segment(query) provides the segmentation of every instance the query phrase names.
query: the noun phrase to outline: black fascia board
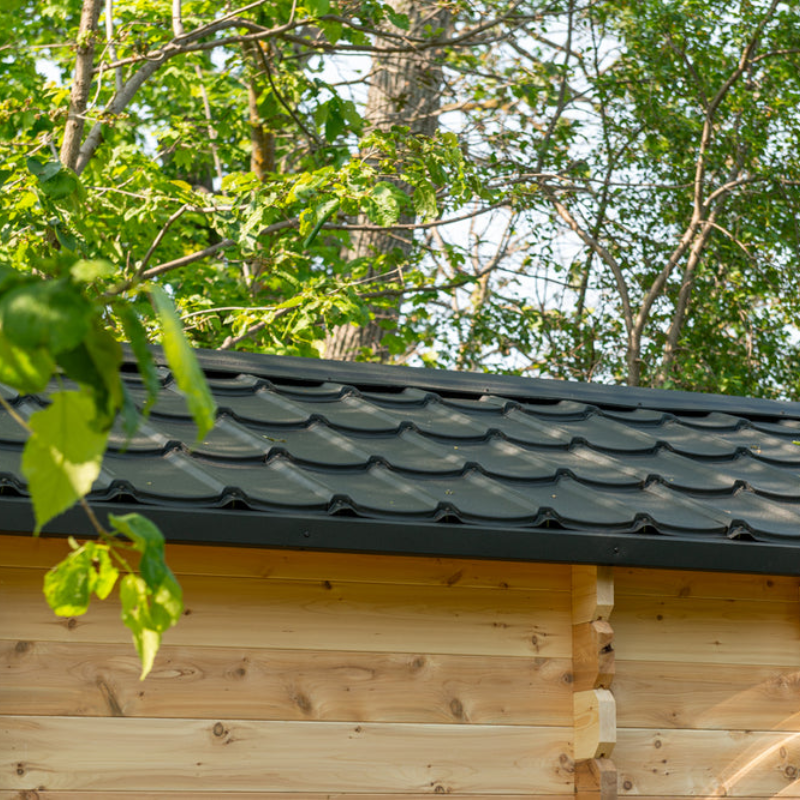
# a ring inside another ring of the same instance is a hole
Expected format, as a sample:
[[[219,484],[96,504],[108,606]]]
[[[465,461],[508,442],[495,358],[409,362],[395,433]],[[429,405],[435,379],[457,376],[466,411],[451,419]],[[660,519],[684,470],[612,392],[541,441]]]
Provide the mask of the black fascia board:
[[[800,403],[757,398],[577,382],[484,373],[460,372],[424,368],[326,360],[289,356],[204,350],[195,350],[204,371],[233,374],[248,373],[267,379],[314,383],[330,382],[344,384],[364,389],[393,389],[412,387],[447,395],[477,396],[491,394],[518,400],[572,401],[605,407],[624,409],[650,409],[672,413],[725,413],[738,416],[800,419]],[[160,348],[153,348],[157,363],[168,366]]]
[[[800,576],[800,548],[795,544],[775,544],[719,538],[712,540],[657,534],[517,528],[499,526],[381,520],[335,516],[269,515],[254,511],[147,506],[131,503],[104,503],[93,506],[97,515],[141,513],[158,525],[167,541],[222,546],[255,547],[433,557],[608,565],[612,566]],[[82,508],[75,506],[44,527],[43,535],[92,537],[93,530]],[[9,533],[33,531],[33,513],[28,498],[4,497],[2,528]]]

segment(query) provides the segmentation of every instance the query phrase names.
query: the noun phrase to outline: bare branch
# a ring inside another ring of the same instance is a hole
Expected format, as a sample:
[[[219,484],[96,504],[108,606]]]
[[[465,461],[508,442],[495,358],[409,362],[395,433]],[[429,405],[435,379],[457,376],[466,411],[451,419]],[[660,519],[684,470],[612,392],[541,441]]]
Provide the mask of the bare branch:
[[[149,261],[151,257],[163,239],[165,235],[173,223],[183,215],[189,208],[188,204],[184,204],[174,213],[168,219],[156,236],[144,257],[137,271],[140,276],[144,272]]]

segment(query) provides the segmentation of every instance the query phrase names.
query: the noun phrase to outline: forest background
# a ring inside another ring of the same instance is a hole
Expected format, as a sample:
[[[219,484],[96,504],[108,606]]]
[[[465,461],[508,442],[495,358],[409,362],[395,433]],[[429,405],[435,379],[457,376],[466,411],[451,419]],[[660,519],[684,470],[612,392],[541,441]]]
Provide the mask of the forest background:
[[[119,415],[131,431],[147,409],[134,409],[121,382],[122,341],[129,341],[153,400],[160,382],[147,344],[159,339],[203,433],[213,424],[214,408],[186,340],[200,347],[370,360],[800,400],[800,293],[800,8],[775,0],[364,0],[259,0],[241,5],[203,0],[7,0],[0,11],[0,382],[24,393],[43,391],[55,375],[74,379],[47,408],[24,420],[5,398],[0,402],[30,433],[23,462],[39,526],[87,494],[96,476],[109,428]],[[100,539],[77,549],[50,581],[48,599],[61,613],[78,613],[92,593],[106,596],[122,571],[123,613],[147,667],[162,632],[180,615],[180,591],[164,563],[161,535],[142,517],[100,522],[86,506]],[[141,574],[129,570],[120,543],[142,555]]]

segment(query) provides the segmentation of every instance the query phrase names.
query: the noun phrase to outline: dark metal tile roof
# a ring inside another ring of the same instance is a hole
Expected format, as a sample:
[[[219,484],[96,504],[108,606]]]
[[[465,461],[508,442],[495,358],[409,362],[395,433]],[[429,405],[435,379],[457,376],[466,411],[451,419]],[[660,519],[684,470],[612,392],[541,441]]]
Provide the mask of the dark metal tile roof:
[[[172,537],[195,540],[507,558],[530,558],[699,568],[800,573],[800,445],[800,404],[739,398],[262,356],[204,353],[200,356],[219,407],[217,425],[204,441],[194,444],[195,428],[168,371],[162,367],[163,391],[149,418],[130,442],[117,430],[90,498],[100,511],[138,508],[152,515]],[[19,463],[24,433],[0,412],[0,505],[7,528],[24,528],[31,514]],[[22,416],[29,416],[46,401],[2,390]],[[76,532],[85,526],[77,512],[69,512],[50,526],[54,532]],[[126,376],[133,397],[142,403],[145,395],[134,371]]]

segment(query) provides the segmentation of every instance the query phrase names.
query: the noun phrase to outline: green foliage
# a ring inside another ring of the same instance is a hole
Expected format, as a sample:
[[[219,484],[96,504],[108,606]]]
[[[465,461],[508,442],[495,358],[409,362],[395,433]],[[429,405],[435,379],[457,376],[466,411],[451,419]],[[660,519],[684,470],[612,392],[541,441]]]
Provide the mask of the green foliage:
[[[182,589],[165,562],[163,535],[153,523],[138,514],[130,514],[123,517],[109,516],[109,520],[113,527],[132,541],[134,549],[141,554],[139,567],[140,575],[128,574],[123,578],[120,589],[123,622],[131,630],[136,648],[142,663],[142,679],[149,673],[158,650],[163,632],[177,623],[183,611]]]
[[[184,337],[182,327],[172,304],[165,292],[157,286],[150,291],[162,328],[164,353],[179,388],[185,396],[190,411],[197,425],[198,431],[198,441],[202,440],[215,424],[216,406],[194,353]]]
[[[95,406],[88,394],[68,391],[54,393],[50,407],[32,414],[29,423],[31,433],[23,452],[22,467],[33,502],[37,532],[52,518],[66,510],[90,491],[93,483],[99,474],[108,434],[97,426]]]
[[[119,571],[113,562],[108,544],[90,541],[80,545],[70,537],[72,552],[45,575],[44,588],[45,598],[55,613],[61,616],[80,616],[88,610],[92,593],[102,600],[110,594],[119,575]]]

